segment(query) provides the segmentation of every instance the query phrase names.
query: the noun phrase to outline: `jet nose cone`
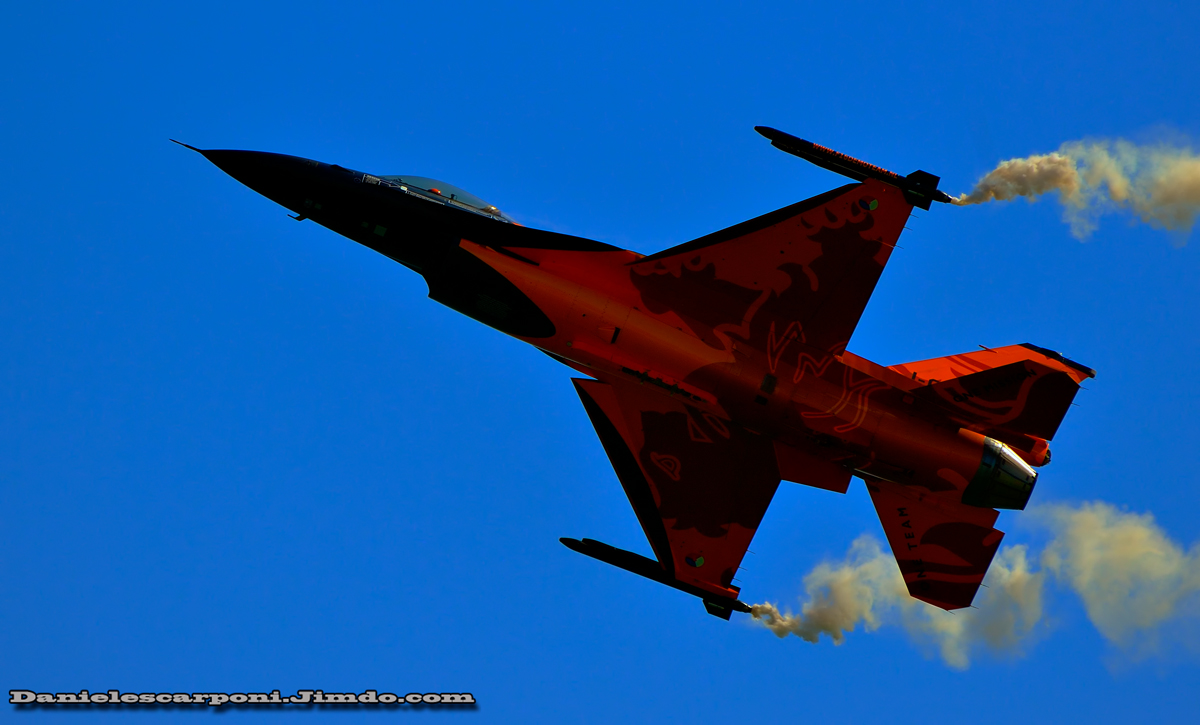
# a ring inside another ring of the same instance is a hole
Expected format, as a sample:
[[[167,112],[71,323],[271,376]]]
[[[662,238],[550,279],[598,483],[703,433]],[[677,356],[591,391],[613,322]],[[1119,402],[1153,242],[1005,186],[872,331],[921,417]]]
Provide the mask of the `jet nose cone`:
[[[341,167],[330,167],[315,161],[299,157],[267,152],[224,149],[199,149],[175,140],[175,142],[199,153],[227,174],[253,190],[295,212],[303,202],[315,189],[326,186],[335,177],[342,181],[348,174],[330,174],[331,170]]]
[[[290,182],[300,181],[301,177],[309,175],[317,163],[297,157],[265,152],[215,149],[200,151],[209,161],[234,178],[253,189],[264,193],[264,187]]]
[[[199,153],[230,176],[262,195],[307,218],[311,210],[324,208],[326,215],[330,213],[332,202],[346,197],[363,177],[362,173],[336,165],[330,165],[306,158],[267,152],[225,149],[200,149],[174,141]]]

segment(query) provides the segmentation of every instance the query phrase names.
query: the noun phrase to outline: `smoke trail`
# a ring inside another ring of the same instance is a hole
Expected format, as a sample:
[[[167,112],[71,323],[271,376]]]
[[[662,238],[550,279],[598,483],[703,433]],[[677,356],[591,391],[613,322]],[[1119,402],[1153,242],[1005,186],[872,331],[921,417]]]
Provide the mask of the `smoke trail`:
[[[990,586],[979,596],[978,609],[953,614],[911,598],[891,553],[883,550],[875,538],[865,534],[854,541],[845,559],[838,564],[822,563],[803,579],[808,600],[797,615],[783,614],[773,603],[753,605],[752,615],[780,638],[793,634],[815,644],[823,633],[838,645],[860,624],[868,632],[879,628],[886,621],[896,621],[918,640],[935,647],[950,666],[964,670],[969,664],[969,652],[978,645],[986,645],[997,651],[1014,650],[1026,641],[1042,615],[1042,583],[1044,574],[1030,572],[1024,546],[1007,548],[997,556],[985,582]]]
[[[791,634],[812,643],[818,642],[821,634],[828,636],[836,644],[842,644],[847,632],[852,632],[860,622],[868,632],[880,627],[880,610],[897,605],[908,593],[892,556],[882,551],[878,542],[870,535],[862,535],[853,542],[845,559],[839,564],[821,563],[804,578],[804,587],[809,599],[798,616],[784,615],[771,603],[752,606],[752,616],[781,638]]]
[[[1185,233],[1190,231],[1200,213],[1200,157],[1187,147],[1157,146],[1139,146],[1124,140],[1112,142],[1069,142],[1053,153],[1003,161],[979,181],[971,193],[960,195],[955,204],[966,205],[1025,197],[1030,200],[1057,190],[1073,234],[1081,240],[1095,230],[1098,216],[1110,208],[1128,209],[1144,222],[1158,228]]]
[[[1017,654],[1034,638],[1043,614],[1043,589],[1045,574],[1030,569],[1025,546],[1013,546],[998,553],[985,580],[987,587],[974,603],[977,608],[950,613],[910,598],[905,603],[904,627],[919,640],[934,643],[945,662],[956,669],[966,669],[969,665],[969,655],[974,650],[984,648],[996,653]]]
[[[1200,613],[1197,596],[1200,591],[1200,543],[1186,553],[1159,528],[1151,515],[1123,512],[1104,502],[1092,502],[1076,508],[1059,505],[1043,508],[1042,513],[1059,533],[1042,554],[1042,565],[1079,594],[1091,621],[1106,638],[1119,645],[1146,648],[1156,644],[1153,638],[1159,626],[1177,616]]]
[[[1017,654],[1043,632],[1044,586],[1048,574],[1082,598],[1089,618],[1104,637],[1119,648],[1152,650],[1159,627],[1176,618],[1200,616],[1200,544],[1187,553],[1167,537],[1151,516],[1125,512],[1101,501],[1074,506],[1054,505],[1041,508],[1032,518],[1050,529],[1054,536],[1041,554],[1042,571],[1033,570],[1026,546],[1005,547],[996,555],[973,609],[949,613],[909,597],[893,556],[868,534],[855,539],[843,561],[819,563],[803,580],[806,599],[798,614],[783,613],[772,603],[753,605],[751,616],[781,638],[793,635],[816,644],[823,634],[838,645],[859,626],[869,633],[888,623],[902,626],[917,643],[934,648],[945,662],[956,669],[966,669],[975,650]]]

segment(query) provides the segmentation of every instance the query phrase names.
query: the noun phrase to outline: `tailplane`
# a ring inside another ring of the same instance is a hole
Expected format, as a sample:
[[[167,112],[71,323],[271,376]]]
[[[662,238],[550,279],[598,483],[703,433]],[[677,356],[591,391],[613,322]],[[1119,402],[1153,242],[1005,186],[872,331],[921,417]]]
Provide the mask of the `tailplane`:
[[[1034,466],[1048,462],[1049,452],[1045,442],[1053,438],[1073,401],[1082,381],[1095,376],[1095,371],[1044,348],[1023,344],[998,348],[985,348],[978,351],[893,366],[888,368],[906,378],[912,394],[935,404],[947,411],[953,421],[964,427],[1008,443]]]
[[[997,511],[916,495],[904,486],[880,480],[866,480],[867,487],[908,590],[913,597],[946,610],[953,610],[970,606],[1004,535],[993,527],[998,515]]]

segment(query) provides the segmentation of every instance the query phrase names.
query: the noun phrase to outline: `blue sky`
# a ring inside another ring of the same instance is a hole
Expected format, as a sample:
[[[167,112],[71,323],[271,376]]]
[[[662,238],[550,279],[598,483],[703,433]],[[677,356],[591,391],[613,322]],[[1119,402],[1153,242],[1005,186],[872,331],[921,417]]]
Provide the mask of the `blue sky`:
[[[1194,597],[1137,652],[1107,642],[1068,587],[1049,582],[1044,625],[1019,653],[974,652],[968,670],[954,669],[897,625],[852,633],[842,646],[779,639],[740,616],[723,623],[686,596],[567,551],[557,537],[586,536],[647,553],[649,549],[562,367],[537,351],[429,301],[420,277],[261,198],[167,138],[202,146],[281,151],[382,174],[411,173],[449,180],[527,223],[652,253],[829,189],[842,179],[771,148],[751,127],[769,124],[905,174],[919,167],[943,177],[942,189],[964,192],[997,162],[1084,138],[1200,138],[1200,91],[1194,37],[1200,10],[1163,3],[1041,3],[896,9],[869,2],[834,6],[610,3],[580,11],[555,3],[461,4],[317,3],[9,7],[0,37],[0,474],[1,682],[3,689],[167,691],[345,690],[472,691],[481,703],[475,713],[407,713],[415,717],[541,722],[703,718],[1022,721],[1187,719],[1200,683]],[[1097,369],[1062,428],[1034,499],[1040,503],[1103,500],[1154,519],[1184,549],[1200,539],[1195,463],[1200,246],[1111,214],[1084,244],[1073,238],[1053,200],[931,210],[910,224],[849,347],[884,365],[1028,340]],[[846,496],[785,484],[764,520],[742,575],[745,599],[799,607],[803,575],[865,533],[883,537],[865,490],[857,481]],[[1039,548],[1047,536],[1028,515],[1004,513],[1005,542]],[[142,717],[194,720],[208,712],[160,711]],[[385,713],[325,712],[322,717],[371,720]]]

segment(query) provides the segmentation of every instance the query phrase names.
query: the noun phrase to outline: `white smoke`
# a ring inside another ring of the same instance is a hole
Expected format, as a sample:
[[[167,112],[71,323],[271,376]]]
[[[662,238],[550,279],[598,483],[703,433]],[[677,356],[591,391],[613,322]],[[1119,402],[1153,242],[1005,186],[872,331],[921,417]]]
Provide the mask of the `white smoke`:
[[[1140,146],[1124,140],[1065,143],[1057,152],[1004,161],[981,179],[971,193],[960,195],[954,202],[960,206],[1023,197],[1031,200],[1057,190],[1074,235],[1082,240],[1095,230],[1098,217],[1111,208],[1128,209],[1143,222],[1152,226],[1185,234],[1191,230],[1200,211],[1200,157],[1189,147],[1164,145]]]
[[[781,639],[791,633],[811,643],[817,643],[823,633],[836,644],[842,644],[846,634],[861,624],[867,632],[880,627],[883,610],[896,605],[908,594],[894,559],[882,551],[878,542],[870,535],[862,535],[853,542],[845,559],[837,564],[821,563],[804,578],[804,587],[809,600],[798,615],[784,615],[771,603],[752,606],[752,617],[762,622]]]
[[[1193,545],[1188,552],[1166,536],[1151,515],[1123,512],[1104,502],[1093,502],[1074,508],[1060,505],[1045,507],[1041,511],[1058,533],[1042,554],[1042,565],[1081,597],[1090,620],[1105,637],[1118,645],[1142,649],[1156,645],[1155,636],[1160,626],[1181,615],[1200,614],[1200,545]]]
[[[1042,574],[1029,572],[1025,546],[1011,547],[1001,552],[994,561],[976,611],[949,613],[910,597],[893,556],[868,534],[855,539],[844,561],[820,564],[803,579],[807,600],[798,615],[784,614],[773,604],[753,605],[752,616],[781,638],[792,634],[815,644],[823,634],[839,645],[859,624],[869,633],[887,622],[898,622],[919,641],[934,646],[949,665],[964,670],[969,664],[969,651],[983,644],[998,650],[1016,650],[1028,637],[1042,616]]]
[[[1200,544],[1186,553],[1161,530],[1150,515],[1124,512],[1101,501],[1076,506],[1056,505],[1041,508],[1032,518],[1050,528],[1053,537],[1041,554],[1042,571],[1032,569],[1028,549],[1022,545],[1003,548],[995,558],[973,608],[950,613],[910,597],[893,557],[869,534],[857,538],[842,561],[820,563],[803,580],[806,599],[797,614],[785,613],[772,603],[753,605],[751,616],[781,638],[792,635],[816,644],[824,634],[837,645],[860,626],[869,633],[888,623],[901,626],[919,643],[933,648],[950,667],[967,669],[972,653],[981,650],[1002,654],[1018,654],[1044,631],[1044,587],[1048,574],[1082,598],[1089,618],[1105,638],[1118,647],[1149,651],[1156,644],[1159,627],[1175,619],[1200,615]]]

